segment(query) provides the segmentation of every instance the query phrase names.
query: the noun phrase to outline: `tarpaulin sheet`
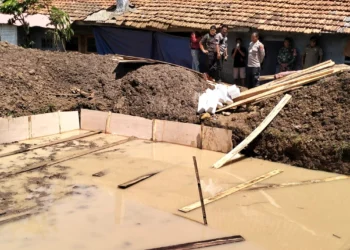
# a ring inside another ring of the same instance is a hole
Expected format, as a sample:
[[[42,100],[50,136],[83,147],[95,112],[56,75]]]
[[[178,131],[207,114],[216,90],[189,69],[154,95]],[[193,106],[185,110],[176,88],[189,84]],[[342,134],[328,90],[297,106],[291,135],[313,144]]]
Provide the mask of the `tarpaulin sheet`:
[[[189,44],[190,43],[189,38],[175,36],[157,32],[133,30],[110,27],[94,27],[94,34],[98,53],[103,55],[108,54],[118,54],[132,56],[155,59],[183,66],[190,68],[192,59]]]
[[[153,46],[153,59],[159,60],[179,65],[186,67],[191,68],[192,62],[191,53],[189,43],[190,45],[190,39],[188,38],[170,35],[162,33],[155,32],[153,36],[154,45]]]
[[[121,29],[110,27],[96,27],[93,29],[98,53],[103,55],[108,54],[119,54],[147,58],[152,58],[152,32],[148,31],[141,31],[135,30]]]

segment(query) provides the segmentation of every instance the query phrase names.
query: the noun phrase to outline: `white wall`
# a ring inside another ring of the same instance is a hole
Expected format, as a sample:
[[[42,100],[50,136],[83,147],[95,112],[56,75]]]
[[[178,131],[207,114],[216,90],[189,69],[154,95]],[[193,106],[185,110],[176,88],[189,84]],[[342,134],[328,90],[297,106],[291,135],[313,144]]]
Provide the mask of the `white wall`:
[[[321,34],[319,41],[321,46],[324,52],[324,60],[332,59],[337,64],[344,63],[344,58],[343,51],[346,43],[350,36],[337,34]],[[263,39],[263,41],[283,41],[286,36],[290,37],[294,40],[294,45],[298,52],[297,67],[299,70],[301,67],[301,55],[305,47],[309,42],[309,40],[312,35],[300,34],[292,33],[264,32],[260,32],[260,35]],[[244,32],[230,32],[228,38],[229,47],[228,50],[230,56],[231,51],[235,45],[235,39],[238,37],[242,38],[244,46],[247,48],[249,44],[250,40],[250,33]],[[229,57],[228,61],[224,63],[223,75],[223,79],[225,82],[232,83],[233,81],[232,70],[233,72],[233,61],[231,57]],[[276,67],[273,65],[265,65],[265,67],[270,67],[271,69]],[[277,51],[281,48],[276,48]]]
[[[0,24],[0,33],[1,41],[6,41],[12,44],[16,45],[18,44],[17,33],[17,26],[10,25],[4,24]]]

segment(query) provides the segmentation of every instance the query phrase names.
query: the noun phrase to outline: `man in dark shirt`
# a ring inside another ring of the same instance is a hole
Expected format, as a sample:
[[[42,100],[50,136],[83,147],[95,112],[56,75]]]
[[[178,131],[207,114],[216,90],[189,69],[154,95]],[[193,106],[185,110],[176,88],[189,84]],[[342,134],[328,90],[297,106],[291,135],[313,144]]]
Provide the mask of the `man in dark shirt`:
[[[203,53],[207,55],[208,69],[208,73],[211,78],[215,78],[216,76],[216,63],[217,59],[216,50],[216,39],[215,41],[216,27],[211,25],[209,33],[206,34],[201,40],[199,44],[200,48]]]
[[[233,75],[235,83],[239,85],[238,83],[238,79],[240,79],[240,84],[241,86],[245,86],[246,71],[246,61],[247,51],[245,47],[243,47],[241,38],[237,38],[236,41],[236,47],[232,50],[233,66]]]

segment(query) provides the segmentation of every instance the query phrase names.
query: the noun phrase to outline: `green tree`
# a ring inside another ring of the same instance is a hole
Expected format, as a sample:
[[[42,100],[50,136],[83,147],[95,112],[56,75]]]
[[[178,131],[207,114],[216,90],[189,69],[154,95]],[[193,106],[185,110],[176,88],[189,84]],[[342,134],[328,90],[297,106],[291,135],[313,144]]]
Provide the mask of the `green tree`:
[[[14,24],[17,20],[21,24],[23,28],[25,33],[25,37],[24,46],[26,47],[30,47],[33,45],[33,41],[31,41],[30,36],[30,28],[29,24],[26,20],[27,15],[29,10],[35,10],[33,9],[40,7],[36,4],[38,4],[39,0],[2,0],[2,4],[0,6],[0,11],[1,13],[13,15],[13,17],[9,20],[9,24]]]
[[[59,9],[53,6],[49,10],[49,17],[50,23],[54,28],[53,30],[49,30],[47,33],[52,35],[54,44],[57,49],[59,49],[59,45],[61,44],[63,50],[66,51],[66,45],[65,47],[66,42],[70,40],[74,34],[74,32],[71,27],[70,18],[68,14],[62,10]]]

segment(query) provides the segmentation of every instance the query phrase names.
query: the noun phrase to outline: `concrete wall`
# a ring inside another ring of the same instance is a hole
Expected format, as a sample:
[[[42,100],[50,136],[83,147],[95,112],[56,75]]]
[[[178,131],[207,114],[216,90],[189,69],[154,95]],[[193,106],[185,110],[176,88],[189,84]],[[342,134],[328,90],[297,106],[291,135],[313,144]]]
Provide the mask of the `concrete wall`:
[[[0,35],[1,41],[6,41],[12,44],[17,45],[18,45],[17,32],[17,26],[10,25],[4,24],[0,24]]]
[[[319,42],[324,51],[324,60],[332,59],[336,63],[344,63],[344,58],[343,51],[346,43],[350,36],[345,35],[323,34],[320,38]],[[301,55],[305,47],[309,42],[309,40],[312,35],[300,34],[296,34],[294,33],[290,34],[286,33],[270,32],[260,32],[260,36],[261,36],[264,43],[269,43],[272,45],[278,45],[276,52],[281,48],[278,44],[282,44],[285,37],[291,37],[294,41],[294,45],[298,52],[298,59],[297,66],[299,70],[301,67]],[[243,39],[244,46],[247,48],[249,44],[250,38],[250,33],[244,32],[229,32],[229,50],[228,48],[229,55],[235,44],[235,40],[238,36]],[[233,62],[232,58],[228,58],[230,59],[224,64],[224,70],[223,75],[224,81],[231,83],[233,82],[232,70],[233,68]],[[262,74],[275,71],[277,65],[265,65]],[[274,53],[267,51],[267,56]]]

